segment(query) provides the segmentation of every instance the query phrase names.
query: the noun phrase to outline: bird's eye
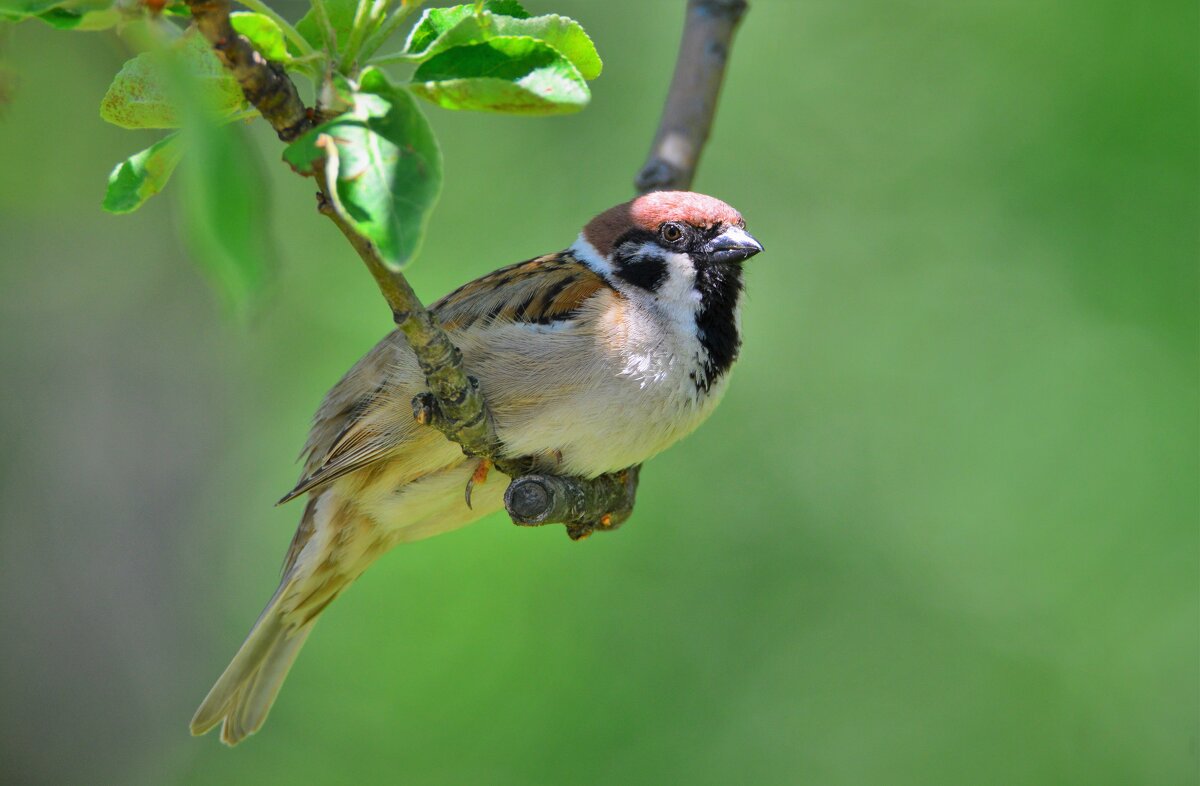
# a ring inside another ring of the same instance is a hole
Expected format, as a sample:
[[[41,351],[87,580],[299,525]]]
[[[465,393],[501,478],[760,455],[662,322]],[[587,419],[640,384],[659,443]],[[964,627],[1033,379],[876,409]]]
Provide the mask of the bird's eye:
[[[661,235],[667,242],[675,242],[681,239],[684,233],[682,227],[676,223],[665,223],[660,230]]]

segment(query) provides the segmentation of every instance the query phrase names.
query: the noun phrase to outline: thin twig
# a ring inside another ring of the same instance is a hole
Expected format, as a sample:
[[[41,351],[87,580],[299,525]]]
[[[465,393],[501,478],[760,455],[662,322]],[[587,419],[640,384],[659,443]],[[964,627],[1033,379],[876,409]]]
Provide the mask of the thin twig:
[[[409,15],[423,4],[424,0],[401,0],[401,5],[367,41],[360,52],[360,60],[366,60],[371,58],[381,45],[382,46],[401,24],[407,19]]]
[[[658,190],[690,190],[701,153],[709,135],[715,112],[735,29],[748,7],[746,0],[689,0],[680,50],[660,123],[648,159],[635,180],[635,186],[640,193]]]
[[[421,302],[403,274],[388,267],[375,246],[349,223],[337,207],[338,196],[336,190],[337,148],[330,138],[322,135],[317,143],[326,153],[325,169],[318,171],[319,211],[330,219],[344,235],[366,265],[393,314],[393,319],[414,352],[430,389],[432,400],[420,398],[428,412],[413,414],[420,420],[436,427],[451,440],[457,442],[469,456],[499,461],[500,446],[476,380],[468,376],[463,368],[461,352]],[[501,462],[501,470],[510,469],[508,462]]]
[[[359,49],[366,34],[367,23],[368,19],[373,23],[375,18],[372,13],[374,9],[374,3],[370,0],[358,0],[354,18],[351,28],[341,59],[341,66],[343,71],[349,71],[357,59]]]

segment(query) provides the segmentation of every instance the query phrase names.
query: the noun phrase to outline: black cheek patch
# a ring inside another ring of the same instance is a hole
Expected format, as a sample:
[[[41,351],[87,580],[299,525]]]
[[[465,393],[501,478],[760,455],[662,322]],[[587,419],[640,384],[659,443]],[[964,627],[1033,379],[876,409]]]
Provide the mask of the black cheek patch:
[[[668,278],[668,269],[666,260],[658,256],[639,255],[634,257],[618,260],[614,270],[615,275],[626,282],[650,292],[656,292]]]

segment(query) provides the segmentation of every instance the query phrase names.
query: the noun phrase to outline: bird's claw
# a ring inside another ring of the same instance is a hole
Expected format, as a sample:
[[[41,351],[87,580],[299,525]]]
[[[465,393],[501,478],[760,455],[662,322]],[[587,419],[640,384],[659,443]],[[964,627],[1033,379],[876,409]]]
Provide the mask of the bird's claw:
[[[472,493],[476,484],[480,484],[485,483],[493,463],[488,459],[480,459],[471,477],[466,484],[464,496],[466,505],[470,510],[472,507]]]

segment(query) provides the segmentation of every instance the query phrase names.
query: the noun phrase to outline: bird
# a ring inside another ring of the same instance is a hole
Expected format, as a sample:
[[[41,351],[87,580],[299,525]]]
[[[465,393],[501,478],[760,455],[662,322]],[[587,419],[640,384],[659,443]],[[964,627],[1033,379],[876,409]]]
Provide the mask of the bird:
[[[431,312],[461,351],[465,370],[478,380],[505,456],[528,458],[547,472],[591,478],[642,463],[697,428],[711,414],[724,393],[741,345],[740,310],[744,286],[743,263],[763,250],[738,211],[717,198],[687,191],[656,191],[615,206],[594,217],[566,250],[505,267],[461,286],[432,305]],[[325,608],[378,558],[396,545],[457,529],[501,508],[508,478],[497,470],[479,481],[479,464],[437,430],[414,420],[412,400],[426,389],[415,355],[398,329],[379,341],[326,395],[316,414],[302,456],[306,457],[300,481],[280,502],[307,496],[301,521],[285,557],[281,581],[237,653],[196,711],[189,728],[197,736],[221,724],[221,741],[232,746],[260,729],[296,656]],[[469,501],[463,492],[476,479]]]

